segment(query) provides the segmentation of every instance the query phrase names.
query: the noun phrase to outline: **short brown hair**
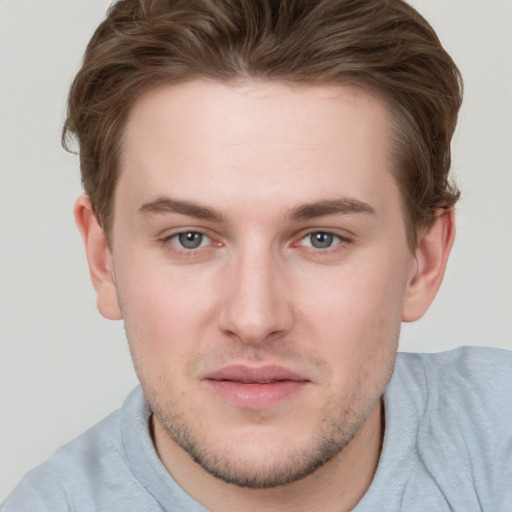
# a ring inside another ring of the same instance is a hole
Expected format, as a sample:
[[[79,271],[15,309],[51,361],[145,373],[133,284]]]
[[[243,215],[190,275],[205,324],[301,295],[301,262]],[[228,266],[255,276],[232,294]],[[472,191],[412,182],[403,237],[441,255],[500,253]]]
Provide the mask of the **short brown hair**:
[[[374,91],[387,100],[394,115],[394,155],[396,159],[395,176],[401,192],[405,219],[410,246],[415,247],[418,229],[430,226],[439,208],[454,205],[460,192],[450,183],[448,175],[451,163],[450,144],[462,98],[462,80],[458,69],[439,41],[433,29],[422,16],[402,0],[120,0],[113,4],[88,45],[81,68],[72,85],[68,101],[68,116],[63,129],[63,145],[67,149],[67,135],[74,135],[78,141],[83,187],[89,196],[98,219],[108,237],[112,226],[112,201],[118,175],[122,135],[128,114],[135,101],[144,93],[163,84],[180,83],[198,78],[231,81],[241,78],[253,78],[300,83],[335,83],[356,85]]]

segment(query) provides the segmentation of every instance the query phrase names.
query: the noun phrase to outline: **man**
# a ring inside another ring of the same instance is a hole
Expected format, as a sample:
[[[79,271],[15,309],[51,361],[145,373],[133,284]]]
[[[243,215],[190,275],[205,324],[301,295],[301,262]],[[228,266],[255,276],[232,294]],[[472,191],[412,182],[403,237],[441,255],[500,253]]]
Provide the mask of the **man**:
[[[109,319],[123,319],[140,385],[119,410],[25,477],[1,510],[323,510],[510,510],[512,506],[510,354],[501,350],[463,349],[439,355],[396,355],[401,321],[414,321],[424,314],[439,288],[454,237],[454,206],[459,192],[449,183],[450,144],[461,99],[461,80],[457,69],[424,19],[402,1],[289,0],[143,1],[126,0],[115,4],[89,44],[84,63],[71,89],[65,133],[77,136],[85,195],[78,199],[74,213],[84,241],[100,312]]]

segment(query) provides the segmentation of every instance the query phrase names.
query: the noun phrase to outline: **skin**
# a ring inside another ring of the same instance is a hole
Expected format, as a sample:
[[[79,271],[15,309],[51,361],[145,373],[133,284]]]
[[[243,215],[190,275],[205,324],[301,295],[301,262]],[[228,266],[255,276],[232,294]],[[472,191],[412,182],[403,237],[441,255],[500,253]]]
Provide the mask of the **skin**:
[[[378,462],[384,430],[382,396],[393,369],[401,321],[414,321],[426,311],[441,282],[454,234],[452,210],[443,212],[430,229],[421,234],[415,252],[408,248],[399,192],[392,174],[390,112],[382,100],[350,87],[323,85],[296,86],[247,80],[233,85],[197,81],[153,90],[135,103],[124,133],[120,180],[116,188],[112,240],[109,246],[86,197],[79,198],[74,212],[84,239],[100,312],[109,319],[123,318],[135,367],[153,413],[152,426],[155,446],[167,470],[186,491],[211,511],[250,510],[351,510],[369,487]]]

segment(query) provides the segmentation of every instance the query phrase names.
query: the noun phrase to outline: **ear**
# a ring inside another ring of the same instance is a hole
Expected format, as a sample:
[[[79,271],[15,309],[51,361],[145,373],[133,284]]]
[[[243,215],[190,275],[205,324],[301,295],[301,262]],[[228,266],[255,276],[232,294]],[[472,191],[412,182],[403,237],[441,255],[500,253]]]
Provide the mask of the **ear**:
[[[417,247],[415,251],[413,264],[411,270],[402,313],[402,321],[411,322],[419,319],[424,315],[437,293],[442,281],[451,249],[453,245],[455,234],[455,220],[454,207],[444,210],[440,210],[433,225],[420,236]]]
[[[74,210],[75,220],[84,242],[91,278],[97,297],[97,307],[101,314],[107,319],[118,320],[122,318],[121,310],[119,306],[116,287],[112,267],[112,256],[104,233],[98,222],[89,198],[86,194],[77,199]]]

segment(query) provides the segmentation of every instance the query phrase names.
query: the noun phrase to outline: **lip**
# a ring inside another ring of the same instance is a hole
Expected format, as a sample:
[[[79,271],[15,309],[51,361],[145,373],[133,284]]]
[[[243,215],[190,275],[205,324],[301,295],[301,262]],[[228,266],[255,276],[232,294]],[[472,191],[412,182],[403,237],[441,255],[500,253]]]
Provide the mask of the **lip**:
[[[205,376],[203,380],[213,394],[223,401],[228,403],[238,408],[255,410],[267,409],[277,405],[290,398],[304,388],[311,381],[295,372],[280,366],[251,367],[242,365],[235,365],[219,369]]]

